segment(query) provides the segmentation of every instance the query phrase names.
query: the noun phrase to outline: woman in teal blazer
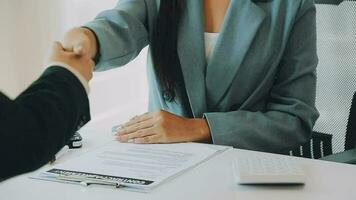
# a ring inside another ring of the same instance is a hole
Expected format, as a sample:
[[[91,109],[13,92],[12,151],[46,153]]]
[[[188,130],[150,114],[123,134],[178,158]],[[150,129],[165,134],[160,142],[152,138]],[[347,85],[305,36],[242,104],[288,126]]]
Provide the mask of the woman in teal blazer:
[[[315,105],[316,69],[318,60],[316,53],[316,31],[315,6],[312,0],[230,0],[217,43],[210,59],[206,60],[204,48],[204,4],[209,1],[195,0],[121,0],[114,9],[105,11],[98,15],[96,19],[83,27],[74,29],[68,32],[63,42],[66,48],[84,56],[92,56],[96,61],[96,70],[101,71],[124,65],[136,57],[145,46],[150,45],[150,49],[147,62],[149,86],[149,113],[138,116],[126,123],[118,134],[118,140],[123,142],[144,143],[164,143],[198,141],[210,141],[215,144],[232,146],[246,149],[282,153],[294,148],[308,140],[318,115]]]

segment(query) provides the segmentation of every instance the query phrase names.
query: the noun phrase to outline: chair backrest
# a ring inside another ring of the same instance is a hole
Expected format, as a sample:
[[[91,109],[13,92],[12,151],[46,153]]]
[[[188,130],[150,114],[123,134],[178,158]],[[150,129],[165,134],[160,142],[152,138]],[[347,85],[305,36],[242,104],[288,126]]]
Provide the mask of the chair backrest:
[[[296,149],[290,151],[290,155],[314,158],[319,158],[330,154],[344,151],[346,146],[345,140],[346,138],[346,130],[351,104],[351,100],[353,95],[356,90],[356,0],[315,0],[317,12],[317,43],[319,62],[317,70],[317,79],[316,106],[320,113],[320,116],[315,125],[314,130],[313,137],[310,142]],[[353,139],[352,135],[347,137]]]
[[[356,93],[355,91],[353,98],[350,110],[350,113],[348,121],[346,136],[345,146],[345,150],[349,150],[355,148],[356,148]]]
[[[317,70],[317,84],[316,105],[320,113],[320,117],[316,123],[314,130],[318,132],[327,133],[333,135],[332,146],[333,153],[341,152],[345,150],[345,136],[351,103],[352,96],[356,90],[356,0],[344,0],[341,4],[339,0],[331,2],[331,0],[319,0],[319,3],[333,3],[338,5],[331,5],[317,4],[317,33],[318,39],[317,44],[318,48],[319,64]]]
[[[315,3],[318,4],[323,4],[334,5],[338,5],[344,1],[345,0],[315,0]]]

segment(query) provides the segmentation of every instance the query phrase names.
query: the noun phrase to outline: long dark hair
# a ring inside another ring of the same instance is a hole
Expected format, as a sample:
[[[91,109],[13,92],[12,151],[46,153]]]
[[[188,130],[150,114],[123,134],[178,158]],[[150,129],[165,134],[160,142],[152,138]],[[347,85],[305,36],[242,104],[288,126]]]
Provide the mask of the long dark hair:
[[[178,31],[178,27],[183,6],[182,0],[160,0],[160,6],[157,18],[155,21],[154,27],[151,33],[151,39],[150,44],[152,59],[155,70],[160,82],[162,89],[166,96],[165,101],[174,101],[176,97],[181,91],[180,85],[184,85],[183,80],[182,72],[177,50]]]

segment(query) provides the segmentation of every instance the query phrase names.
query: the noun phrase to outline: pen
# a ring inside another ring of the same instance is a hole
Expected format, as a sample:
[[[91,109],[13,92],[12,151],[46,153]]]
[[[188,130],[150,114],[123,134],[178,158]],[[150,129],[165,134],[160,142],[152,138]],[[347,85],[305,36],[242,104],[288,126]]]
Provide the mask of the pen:
[[[89,177],[72,176],[64,175],[60,175],[56,177],[56,179],[64,181],[74,182],[78,183],[83,186],[96,185],[101,185],[112,186],[116,188],[122,187],[123,185],[119,182],[107,180],[96,179]]]
[[[95,185],[99,185],[112,186],[116,188],[120,188],[122,186],[118,183],[114,182],[96,181],[91,181],[85,180],[87,181],[81,181],[79,184],[83,186]]]

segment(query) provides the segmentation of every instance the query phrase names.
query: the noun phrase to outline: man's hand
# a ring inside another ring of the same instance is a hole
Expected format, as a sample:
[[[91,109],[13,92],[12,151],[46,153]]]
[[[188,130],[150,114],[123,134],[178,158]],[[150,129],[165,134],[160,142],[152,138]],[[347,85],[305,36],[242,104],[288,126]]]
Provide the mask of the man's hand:
[[[207,123],[205,119],[192,119],[184,118],[162,110],[159,111],[145,114],[134,118],[122,126],[116,135],[118,141],[123,142],[136,143],[140,144],[157,143],[171,143],[184,142],[203,141],[207,141],[210,137],[210,132]]]
[[[79,72],[88,82],[92,79],[93,74],[92,73],[95,65],[93,61],[90,57],[86,56],[82,56],[78,55],[73,52],[69,52],[65,51],[60,42],[54,42],[52,47],[52,51],[50,56],[49,58],[49,62],[62,62],[68,65]]]
[[[73,28],[65,34],[65,36],[63,40],[63,46],[66,51],[71,51],[78,55],[87,57],[94,58],[97,52],[97,43],[96,38],[93,32],[90,30],[86,28]]]

